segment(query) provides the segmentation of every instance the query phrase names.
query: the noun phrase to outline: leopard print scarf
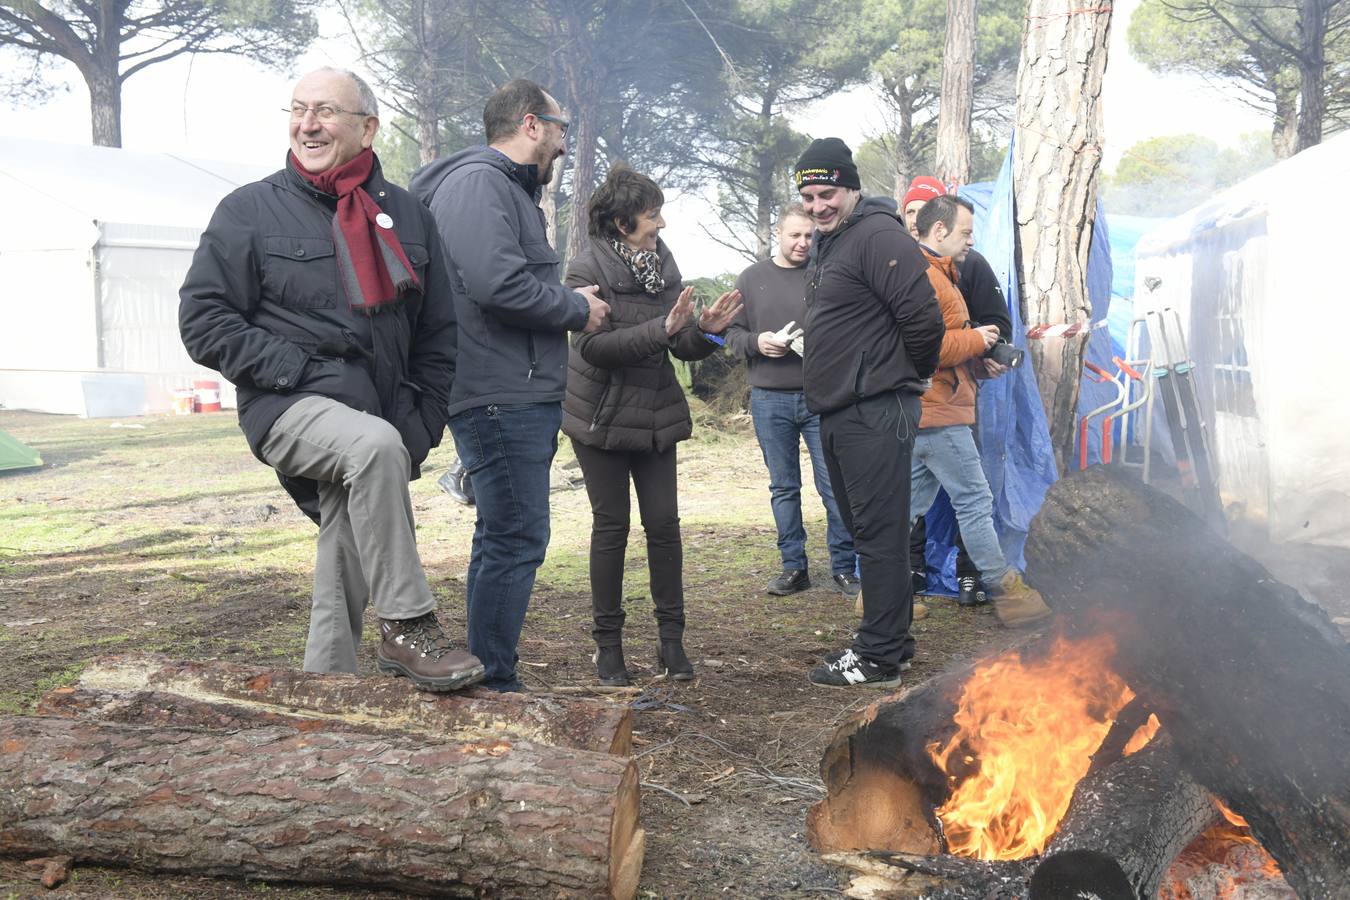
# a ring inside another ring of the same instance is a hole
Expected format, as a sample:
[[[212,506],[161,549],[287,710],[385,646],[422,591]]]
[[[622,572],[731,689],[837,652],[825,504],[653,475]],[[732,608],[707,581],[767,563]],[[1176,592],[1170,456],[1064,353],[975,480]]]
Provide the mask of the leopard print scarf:
[[[652,295],[660,294],[665,288],[665,280],[661,272],[660,258],[657,252],[650,250],[634,250],[622,241],[611,239],[611,244],[622,260],[626,263],[645,292]]]

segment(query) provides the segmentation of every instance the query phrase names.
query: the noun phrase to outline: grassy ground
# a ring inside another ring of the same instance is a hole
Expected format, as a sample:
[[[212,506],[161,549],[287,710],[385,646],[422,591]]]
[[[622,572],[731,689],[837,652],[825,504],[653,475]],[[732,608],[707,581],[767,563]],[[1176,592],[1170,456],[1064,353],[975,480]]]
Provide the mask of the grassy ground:
[[[315,529],[290,503],[270,471],[251,456],[231,414],[98,421],[0,411],[0,428],[43,453],[45,468],[0,476],[0,713],[29,713],[42,692],[75,679],[89,658],[112,651],[157,651],[179,656],[298,667],[306,631]],[[834,892],[844,881],[805,846],[805,810],[817,797],[819,753],[837,724],[876,695],[809,688],[804,671],[826,651],[846,645],[853,622],[852,604],[823,586],[788,598],[771,598],[761,588],[779,569],[762,460],[744,421],[724,431],[702,426],[698,438],[681,446],[680,467],[688,626],[686,645],[700,678],[684,686],[652,681],[656,635],[639,526],[630,542],[625,647],[630,667],[647,690],[636,737],[648,841],[640,897],[761,897]],[[523,677],[533,689],[593,683],[586,557],[590,515],[584,492],[569,484],[571,454],[564,441],[555,471],[552,544],[539,578],[520,648]],[[412,484],[423,560],[453,633],[463,634],[463,589],[473,512],[451,502],[433,484],[452,456],[442,447],[427,463],[432,476]],[[82,867],[54,896],[160,898],[270,896],[327,898],[396,896],[379,892],[151,876],[122,870]],[[929,618],[916,624],[919,655],[906,683],[916,683],[1004,635],[987,610],[970,612],[938,599]],[[804,500],[813,570],[821,583],[828,574],[823,509],[809,486]],[[0,898],[37,896],[43,890],[24,879],[17,863],[0,861]],[[361,669],[375,672],[369,626]]]

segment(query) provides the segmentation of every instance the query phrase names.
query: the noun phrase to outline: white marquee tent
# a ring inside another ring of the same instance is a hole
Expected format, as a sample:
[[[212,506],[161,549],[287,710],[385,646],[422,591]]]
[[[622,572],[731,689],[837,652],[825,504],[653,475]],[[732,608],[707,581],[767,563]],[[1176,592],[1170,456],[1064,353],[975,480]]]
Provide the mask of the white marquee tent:
[[[1270,540],[1350,546],[1350,400],[1345,361],[1350,355],[1350,296],[1339,260],[1350,202],[1350,135],[1347,131],[1274,166],[1147,233],[1136,246],[1136,310],[1172,308],[1179,311],[1194,362],[1197,388],[1220,478],[1220,492],[1229,510],[1265,524]]]
[[[190,387],[194,379],[219,380],[230,403],[233,392],[216,374],[193,364],[182,349],[177,330],[178,291],[203,228],[219,200],[236,187],[264,176],[268,170],[239,164],[191,160],[164,153],[149,153],[6,137],[0,140],[0,177],[8,213],[0,219],[0,304],[5,322],[0,331],[0,406],[79,415],[132,415],[171,409],[173,390]]]

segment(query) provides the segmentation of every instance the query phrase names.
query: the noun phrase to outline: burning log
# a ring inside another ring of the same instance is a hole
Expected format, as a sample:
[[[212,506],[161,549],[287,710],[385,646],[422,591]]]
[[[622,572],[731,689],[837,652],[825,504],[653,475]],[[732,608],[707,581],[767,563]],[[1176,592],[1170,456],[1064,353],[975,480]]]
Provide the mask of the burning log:
[[[499,740],[449,743],[402,735],[375,736],[266,726],[228,733],[37,717],[0,717],[0,851],[10,856],[68,854],[81,861],[129,865],[157,871],[296,881],[383,885],[417,893],[480,897],[632,897],[637,889],[645,835],[637,823],[639,798],[636,767],[631,760],[606,754]]]
[[[632,711],[625,705],[536,694],[502,694],[481,689],[439,694],[415,691],[406,680],[318,674],[240,665],[219,661],[185,662],[154,655],[103,656],[88,667],[76,685],[47,693],[39,707],[39,714],[91,718],[113,722],[230,729],[276,723],[304,730],[337,729],[377,734],[401,732],[452,741],[511,740],[622,755],[631,754]]]
[[[1067,813],[1030,881],[1030,897],[1035,900],[1094,895],[1106,900],[1156,897],[1166,871],[1184,847],[1221,818],[1210,794],[1185,775],[1166,737],[1156,738],[1136,753],[1090,773],[1078,783]]]
[[[1188,774],[1243,816],[1301,898],[1350,897],[1350,772],[1345,755],[1350,743],[1350,650],[1325,613],[1232,546],[1181,504],[1123,474],[1097,467],[1053,485],[1032,527],[1026,547],[1029,577],[1057,611],[1093,628],[1105,625],[1118,639],[1114,668],[1158,716]]]
[[[970,664],[936,676],[917,688],[878,699],[840,727],[824,752],[820,770],[828,795],[809,809],[807,820],[808,843],[820,853],[866,850],[931,855],[942,850],[934,810],[949,792],[945,774],[935,766],[925,747],[929,740],[948,737],[957,729],[953,720],[962,686],[974,667]]]

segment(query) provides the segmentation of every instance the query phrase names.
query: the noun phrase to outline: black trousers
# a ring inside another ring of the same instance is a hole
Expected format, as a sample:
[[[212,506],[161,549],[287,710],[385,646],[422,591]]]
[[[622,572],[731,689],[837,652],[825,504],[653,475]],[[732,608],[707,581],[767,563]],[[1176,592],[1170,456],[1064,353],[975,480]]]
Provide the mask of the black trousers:
[[[910,540],[910,564],[913,571],[924,572],[926,563],[925,555],[926,533],[925,515],[919,515],[911,529]],[[955,545],[958,550],[955,569],[957,578],[972,576],[978,580],[981,574],[968,555],[958,526],[956,533]]]
[[[859,557],[863,595],[863,615],[853,647],[858,655],[891,668],[914,655],[914,640],[910,632],[913,613],[913,599],[909,562],[910,472],[920,410],[919,396],[889,393],[868,398],[821,416],[821,431],[827,466],[838,506]]]
[[[589,562],[593,610],[593,635],[598,646],[619,646],[625,615],[622,605],[625,557],[630,525],[630,477],[635,488],[646,539],[650,585],[661,640],[681,639],[685,626],[682,572],[682,548],[678,513],[675,447],[663,452],[634,452],[602,450],[571,441],[583,474],[593,516]]]

